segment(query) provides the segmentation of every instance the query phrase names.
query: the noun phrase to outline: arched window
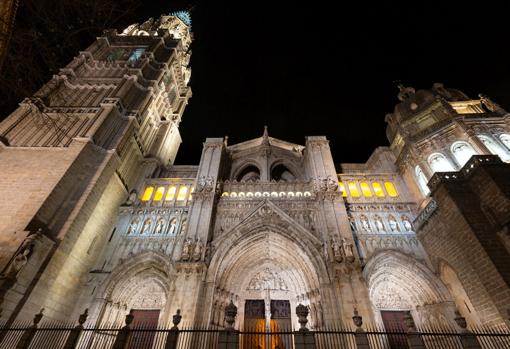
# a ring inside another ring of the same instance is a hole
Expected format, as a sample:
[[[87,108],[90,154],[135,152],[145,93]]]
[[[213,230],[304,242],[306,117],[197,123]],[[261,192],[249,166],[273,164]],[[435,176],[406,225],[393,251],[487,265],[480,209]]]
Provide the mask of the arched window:
[[[430,156],[428,161],[431,167],[434,172],[445,172],[454,171],[453,167],[444,155],[440,153],[435,153]]]
[[[188,191],[188,187],[184,186],[181,186],[178,193],[177,197],[177,201],[184,201],[186,199]]]
[[[372,185],[372,187],[374,191],[376,196],[379,197],[384,197],[385,195],[381,185],[379,182],[373,182]]]
[[[455,142],[451,147],[451,151],[457,161],[460,165],[460,166],[464,166],[467,161],[474,155],[476,155],[476,153],[469,143],[461,141],[457,142]]]
[[[271,173],[271,180],[288,182],[296,180],[295,179],[295,177],[289,169],[285,166],[281,164],[277,164],[272,170]]]
[[[250,180],[252,181],[256,181],[260,179],[260,171],[256,166],[252,165],[249,165],[243,169],[239,174],[236,179],[238,181],[246,181]]]
[[[369,183],[363,182],[361,182],[360,185],[360,187],[364,197],[372,197],[372,193],[368,184]]]
[[[419,187],[421,191],[424,196],[428,195],[430,192],[430,190],[427,184],[428,181],[420,167],[421,166],[416,166],[415,171],[416,179]]]
[[[154,196],[153,201],[160,201],[163,197],[164,192],[165,188],[163,187],[158,187]]]
[[[150,186],[146,188],[144,193],[142,197],[142,201],[149,201],[151,199],[153,191],[154,191],[154,187]]]
[[[176,192],[176,188],[175,186],[171,186],[168,190],[168,191],[165,198],[166,201],[172,201],[174,199]]]
[[[500,138],[501,142],[510,150],[510,134],[501,134],[499,138]]]
[[[388,181],[383,183],[387,192],[390,197],[397,197],[398,195],[398,193],[393,183]]]
[[[506,161],[510,160],[510,157],[504,149],[493,141],[493,140],[486,136],[479,135],[478,137],[487,148],[492,154],[497,155],[504,161]]]

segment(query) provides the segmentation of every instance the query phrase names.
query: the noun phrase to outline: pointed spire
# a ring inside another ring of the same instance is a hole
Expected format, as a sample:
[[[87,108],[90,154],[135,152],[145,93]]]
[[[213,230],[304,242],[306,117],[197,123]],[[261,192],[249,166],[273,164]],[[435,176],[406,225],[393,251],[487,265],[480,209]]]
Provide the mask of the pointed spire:
[[[268,137],[268,128],[266,124],[264,127],[263,138],[267,139]]]

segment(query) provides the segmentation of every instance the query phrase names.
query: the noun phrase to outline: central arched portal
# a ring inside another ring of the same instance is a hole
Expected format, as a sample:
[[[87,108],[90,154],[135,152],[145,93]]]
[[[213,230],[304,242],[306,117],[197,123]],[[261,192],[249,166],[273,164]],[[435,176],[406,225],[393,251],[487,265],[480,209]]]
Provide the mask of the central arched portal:
[[[225,306],[231,299],[238,306],[237,327],[246,330],[285,329],[298,328],[298,324],[295,309],[298,303],[302,303],[310,306],[311,327],[321,324],[323,320],[320,290],[320,278],[326,270],[312,241],[307,241],[306,237],[299,238],[291,230],[265,224],[256,228],[249,232],[245,231],[233,234],[222,242],[212,261],[207,278],[214,283],[213,302],[210,318],[211,323],[222,326]]]

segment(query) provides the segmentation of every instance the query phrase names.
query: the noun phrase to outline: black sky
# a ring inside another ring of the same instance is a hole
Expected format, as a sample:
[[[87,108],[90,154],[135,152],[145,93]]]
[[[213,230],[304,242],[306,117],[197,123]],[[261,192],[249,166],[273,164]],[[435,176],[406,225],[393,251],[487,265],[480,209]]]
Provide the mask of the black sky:
[[[505,107],[510,107],[509,89],[510,85],[509,72],[508,18],[510,3],[500,4],[441,1],[409,1],[405,3],[386,1],[368,2],[364,1],[310,2],[302,6],[298,1],[289,2],[239,1],[228,3],[220,1],[193,1],[147,0],[136,15],[139,22],[192,4],[196,5],[192,13],[194,40],[191,64],[193,96],[184,114],[181,130],[183,141],[177,159],[177,164],[198,164],[203,142],[206,137],[221,137],[228,134],[230,144],[260,136],[264,125],[268,125],[271,136],[302,144],[306,135],[326,135],[330,140],[335,162],[365,162],[376,146],[388,145],[385,135],[385,114],[391,112],[397,101],[395,79],[416,88],[429,88],[435,82],[443,82],[445,86],[458,88],[472,97],[483,91]]]

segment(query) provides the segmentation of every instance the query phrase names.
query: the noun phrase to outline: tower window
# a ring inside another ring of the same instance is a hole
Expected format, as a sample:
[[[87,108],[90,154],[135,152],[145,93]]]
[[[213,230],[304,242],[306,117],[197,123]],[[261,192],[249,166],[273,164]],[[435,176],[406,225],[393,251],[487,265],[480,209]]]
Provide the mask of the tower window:
[[[387,180],[384,184],[386,191],[390,197],[397,197],[398,195],[398,193],[393,183],[388,181]]]
[[[168,191],[165,198],[166,201],[172,201],[174,199],[176,192],[176,188],[175,186],[171,186],[168,190]]]
[[[382,187],[380,183],[378,182],[373,182],[372,185],[372,187],[376,196],[379,197],[384,197],[385,195]]]
[[[149,201],[151,199],[154,189],[154,187],[150,186],[146,188],[144,193],[142,197],[142,201]]]
[[[478,136],[478,137],[492,154],[497,155],[504,161],[508,161],[510,160],[510,156],[505,149],[504,149],[493,141],[493,140],[486,136]]]
[[[430,190],[427,184],[427,179],[424,174],[420,167],[421,166],[416,166],[415,171],[416,179],[420,190],[424,196],[427,196],[430,192]]]
[[[451,148],[452,153],[455,157],[460,166],[464,166],[467,161],[474,155],[476,155],[476,153],[469,143],[460,141],[454,143]]]
[[[177,197],[177,201],[184,201],[186,199],[188,191],[188,187],[184,186],[181,186],[178,193]]]
[[[499,137],[501,141],[510,151],[510,134],[503,134]]]
[[[163,197],[163,196],[165,189],[164,187],[158,187],[156,191],[154,196],[153,201],[160,201]]]
[[[348,185],[349,191],[352,197],[359,197],[360,195],[358,188],[355,182],[348,182]]]
[[[453,167],[444,155],[440,153],[433,153],[429,158],[429,163],[434,172],[447,172],[454,171]]]
[[[360,187],[364,197],[372,197],[372,193],[368,184],[369,183],[363,182],[361,182],[360,185]]]

